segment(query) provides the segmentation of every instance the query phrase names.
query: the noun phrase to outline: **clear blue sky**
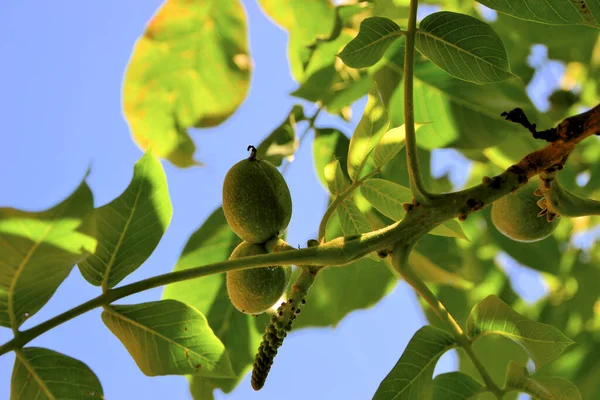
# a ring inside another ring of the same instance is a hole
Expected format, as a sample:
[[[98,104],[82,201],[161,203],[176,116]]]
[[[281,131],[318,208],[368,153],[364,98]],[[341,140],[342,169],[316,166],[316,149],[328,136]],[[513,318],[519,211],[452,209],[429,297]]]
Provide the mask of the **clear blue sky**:
[[[134,162],[143,154],[132,141],[121,113],[121,90],[122,76],[133,45],[161,1],[50,2],[24,0],[0,2],[0,89],[1,142],[0,151],[0,205],[35,211],[45,209],[62,200],[75,189],[90,165],[92,170],[88,181],[94,193],[96,207],[105,204],[121,193],[130,181]],[[244,0],[250,24],[251,51],[255,64],[250,95],[235,115],[221,126],[192,133],[198,149],[196,156],[206,167],[180,170],[164,162],[174,209],[172,223],[156,251],[144,266],[128,277],[123,284],[170,271],[188,237],[221,202],[221,185],[228,168],[246,155],[245,146],[250,143],[258,144],[284,118],[294,100],[286,94],[295,89],[285,57],[286,34],[264,17],[253,0]],[[402,283],[375,308],[353,312],[334,329],[303,330],[292,334],[278,355],[266,386],[261,392],[253,392],[247,377],[231,395],[216,394],[219,399],[280,399],[284,392],[287,399],[370,398],[383,378],[396,362],[413,333],[426,322],[411,291]],[[33,341],[30,345],[49,348],[82,360],[99,376],[107,399],[190,399],[184,377],[146,377],[138,369],[123,346],[102,324],[99,310],[94,310],[53,330]],[[290,243],[303,243],[313,237],[327,198],[314,173],[310,146],[308,142],[303,144],[286,176],[294,199],[294,212],[288,236]],[[99,294],[99,289],[86,283],[75,268],[47,305],[22,326],[27,328]],[[0,356],[0,398],[9,398],[13,355]],[[352,131],[365,103],[361,102],[354,109],[354,119],[349,125],[328,117],[319,121]],[[127,303],[160,299],[162,288],[127,298]],[[437,372],[453,370],[457,361],[451,353],[441,360]],[[453,158],[438,158],[435,170],[442,171]],[[11,338],[10,330],[0,327],[0,342]],[[369,327],[380,326],[375,341]]]

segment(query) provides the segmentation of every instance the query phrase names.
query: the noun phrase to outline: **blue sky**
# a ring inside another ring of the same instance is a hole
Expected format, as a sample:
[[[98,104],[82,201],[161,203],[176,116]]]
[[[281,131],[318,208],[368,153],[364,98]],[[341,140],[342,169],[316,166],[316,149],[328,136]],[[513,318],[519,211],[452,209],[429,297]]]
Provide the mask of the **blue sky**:
[[[75,189],[89,166],[91,171],[88,181],[94,193],[96,207],[105,204],[121,193],[130,181],[134,162],[143,154],[133,142],[121,113],[121,92],[122,76],[133,45],[161,1],[49,2],[23,0],[1,3],[0,8],[0,74],[2,130],[0,160],[0,206],[36,211],[48,208],[63,199]],[[174,213],[171,225],[152,257],[122,284],[171,271],[188,237],[221,202],[221,185],[228,168],[246,155],[245,146],[250,143],[257,144],[282,121],[294,102],[287,94],[296,88],[285,59],[286,35],[261,13],[254,1],[244,0],[249,19],[251,50],[255,65],[249,97],[235,115],[219,127],[194,132],[193,137],[198,147],[196,158],[205,163],[205,167],[181,170],[165,163]],[[353,312],[334,329],[313,329],[292,333],[277,358],[265,388],[257,393],[251,389],[248,376],[228,397],[218,393],[220,399],[279,399],[284,392],[287,399],[370,398],[383,378],[396,362],[413,333],[425,323],[413,292],[403,282],[375,308]],[[102,324],[99,310],[94,310],[64,324],[33,341],[30,345],[50,348],[81,360],[91,367],[102,382],[106,399],[190,399],[184,377],[148,378],[141,373],[122,345]],[[294,201],[294,212],[288,234],[290,243],[305,243],[316,231],[327,197],[314,172],[310,143],[306,141],[300,148],[286,175]],[[99,288],[89,286],[75,268],[49,303],[22,327],[30,327],[99,294]],[[0,356],[0,398],[9,398],[13,355]],[[365,102],[359,102],[354,108],[354,118],[350,125],[326,116],[318,122],[353,132]],[[434,170],[440,173],[458,160],[445,150],[435,161]],[[155,289],[127,298],[126,303],[158,300],[163,289]],[[451,353],[440,361],[438,372],[453,370],[457,363]],[[4,342],[12,337],[8,329],[0,328],[0,340]],[[379,326],[377,340],[372,337],[372,326]]]

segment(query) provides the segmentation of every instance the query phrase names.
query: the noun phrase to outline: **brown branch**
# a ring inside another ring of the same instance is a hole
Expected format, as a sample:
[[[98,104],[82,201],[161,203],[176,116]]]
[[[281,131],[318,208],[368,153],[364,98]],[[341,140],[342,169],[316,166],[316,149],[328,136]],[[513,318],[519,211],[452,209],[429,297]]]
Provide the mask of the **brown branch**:
[[[442,200],[446,203],[464,204],[457,215],[462,221],[471,213],[479,210],[511,191],[515,191],[532,177],[545,171],[550,173],[562,169],[567,159],[578,143],[591,136],[600,134],[600,103],[593,108],[583,113],[567,118],[555,127],[557,139],[540,149],[528,154],[515,164],[510,167],[504,172],[492,178],[484,177],[481,185],[458,192],[450,193]]]

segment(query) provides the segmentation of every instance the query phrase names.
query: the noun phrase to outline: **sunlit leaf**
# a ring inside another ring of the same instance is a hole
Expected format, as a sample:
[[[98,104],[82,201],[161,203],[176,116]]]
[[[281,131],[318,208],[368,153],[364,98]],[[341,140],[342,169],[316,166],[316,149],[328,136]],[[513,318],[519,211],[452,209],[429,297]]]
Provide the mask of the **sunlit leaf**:
[[[344,193],[350,186],[341,168],[340,162],[337,159],[333,161],[326,165],[324,173],[330,193],[335,196]]]
[[[375,147],[374,152],[374,161],[376,167],[382,167],[394,158],[405,146],[405,129],[404,124],[400,126],[392,129],[385,133]],[[415,124],[415,131],[420,128],[421,124]]]
[[[389,218],[396,221],[400,220],[405,216],[405,212],[402,207],[402,203],[411,202],[413,197],[412,193],[409,188],[397,184],[383,179],[376,178],[372,178],[363,182],[360,188],[361,194],[380,212]]]
[[[501,81],[514,76],[511,72],[506,51],[501,39],[489,25],[471,16],[445,11],[430,14],[422,20],[416,36],[415,47],[437,65],[456,78],[475,83],[481,84]]]
[[[528,353],[538,369],[557,358],[565,349],[574,343],[553,326],[533,321],[526,318],[512,309],[508,305],[495,295],[490,295],[476,305],[472,310],[467,323],[467,334],[474,338],[484,335],[495,334],[501,335],[521,345]]]
[[[95,210],[98,244],[96,252],[78,265],[82,274],[90,283],[107,288],[112,288],[128,275],[142,265],[152,253],[160,241],[170,222],[172,215],[172,209],[165,175],[160,162],[148,151],[135,165],[132,179],[126,190],[110,203]]]
[[[432,376],[436,363],[444,353],[456,345],[454,338],[444,330],[430,326],[424,326],[416,332],[409,342],[400,359],[379,386],[372,400],[385,400],[389,399],[400,400],[416,400],[430,396],[433,389]]]
[[[35,347],[28,347],[15,351],[15,361],[11,381],[11,391],[10,400],[25,400],[34,399],[41,400],[70,399],[87,400],[104,399],[102,386],[93,371],[83,362],[51,350]]]
[[[460,239],[469,240],[459,223],[455,218],[450,220],[446,221],[440,225],[431,230],[429,234],[448,237],[455,237]]]
[[[304,119],[303,107],[299,105],[294,105],[288,116],[257,148],[257,156],[270,162],[276,166],[281,166],[283,159],[288,159],[293,156],[298,146],[298,140],[296,137],[296,122],[300,121]]]
[[[124,345],[142,372],[149,376],[194,374],[211,377],[234,377],[231,364],[224,346],[208,324],[207,319],[197,310],[176,300],[163,300],[133,305],[114,305],[106,307],[102,313],[102,320],[111,331]]]
[[[469,376],[460,372],[451,372],[436,376],[433,381],[433,399],[438,400],[464,400],[473,399],[484,390],[483,385]]]
[[[513,361],[508,364],[506,375],[505,388],[509,390],[515,390],[529,394],[540,400],[582,400],[582,397],[578,389],[574,384],[563,378],[557,377],[530,377],[526,368]]]
[[[389,125],[388,115],[375,83],[369,92],[367,104],[362,117],[351,138],[348,151],[348,157],[347,164],[349,175],[352,180],[356,180],[365,164],[369,154],[377,144],[383,135],[387,132]]]
[[[224,2],[213,0],[194,2],[179,0],[167,0],[153,17],[135,46],[125,74],[123,88],[123,110],[134,140],[143,149],[151,148],[154,154],[181,167],[187,167],[198,163],[192,158],[196,148],[186,130],[192,127],[208,127],[218,125],[232,115],[245,98],[249,88],[250,71],[252,62],[249,58],[245,11],[238,0]]]
[[[346,170],[346,161],[349,139],[339,130],[331,128],[319,128],[315,130],[315,138],[313,142],[313,157],[316,174],[323,186],[327,189],[328,185],[324,174],[325,168],[330,162],[336,159],[340,160],[340,164],[342,171]]]
[[[16,329],[29,317],[33,315],[46,304],[58,287],[69,274],[75,264],[86,257],[95,250],[97,242],[94,237],[93,196],[86,183],[82,183],[67,199],[49,210],[38,212],[28,212],[10,208],[0,208],[0,325]]]
[[[554,25],[570,25],[574,24],[600,27],[600,2],[597,0],[580,0],[576,1],[570,0],[525,0],[516,2],[511,0],[476,0],[480,3],[490,8],[513,16],[522,19]]]
[[[411,203],[413,196],[411,190],[405,187],[384,179],[374,178],[364,181],[360,188],[361,193],[376,209],[389,218],[396,221],[400,220],[406,215],[401,203]],[[449,220],[431,230],[429,233],[434,235],[450,237],[456,237],[462,239],[468,239],[459,224],[454,220]]]
[[[230,301],[225,284],[225,274],[217,274],[167,285],[162,298],[178,300],[193,307],[205,315],[210,326],[225,346],[236,378],[231,379],[208,378],[195,375],[191,377],[190,389],[197,398],[203,392],[219,388],[226,392],[232,391],[252,362],[260,341],[262,333],[255,328],[255,318],[237,311]],[[179,271],[199,266],[227,260],[233,250],[241,241],[228,225],[221,207],[218,207],[191,236],[185,246],[174,271]]]
[[[353,40],[349,42],[339,55],[345,64],[353,68],[362,68],[372,66],[380,60],[389,46],[402,35],[402,31],[398,25],[390,19],[382,17],[371,17],[364,19],[361,23],[359,33]]]
[[[371,231],[371,227],[367,218],[357,206],[352,199],[345,199],[339,206],[336,211],[340,221],[341,229],[345,237],[346,236],[352,236]]]
[[[292,74],[297,81],[303,81],[305,63],[310,55],[309,45],[313,44],[318,38],[328,37],[333,31],[336,18],[335,8],[331,0],[305,0],[300,2],[293,0],[259,0],[258,2],[264,12],[280,26],[289,33],[288,46],[288,56]]]

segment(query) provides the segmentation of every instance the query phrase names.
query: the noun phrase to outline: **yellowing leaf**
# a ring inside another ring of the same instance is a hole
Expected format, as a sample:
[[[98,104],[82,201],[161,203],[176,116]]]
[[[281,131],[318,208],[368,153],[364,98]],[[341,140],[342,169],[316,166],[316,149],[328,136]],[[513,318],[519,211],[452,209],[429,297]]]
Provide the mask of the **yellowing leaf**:
[[[187,167],[198,163],[193,158],[195,146],[187,132],[187,128],[215,126],[227,119],[239,106],[248,92],[251,66],[246,33],[246,17],[239,0],[207,0],[201,1],[167,0],[150,21],[144,33],[137,42],[125,74],[123,89],[123,111],[135,142],[144,150],[151,148],[154,154],[180,167]]]

